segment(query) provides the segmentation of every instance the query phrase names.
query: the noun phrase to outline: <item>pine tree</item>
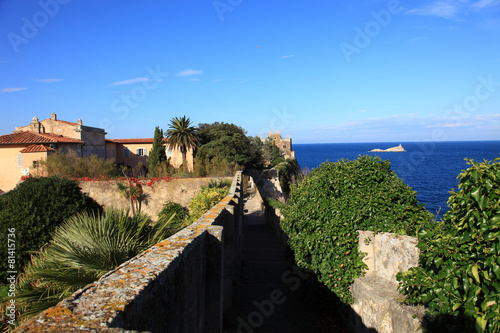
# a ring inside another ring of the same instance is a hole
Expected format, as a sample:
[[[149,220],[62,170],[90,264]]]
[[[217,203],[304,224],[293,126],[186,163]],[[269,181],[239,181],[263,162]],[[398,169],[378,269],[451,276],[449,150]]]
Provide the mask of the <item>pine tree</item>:
[[[167,161],[166,153],[165,151],[165,147],[163,144],[163,130],[157,126],[155,129],[153,145],[148,157],[148,164],[150,169],[154,169],[158,166]]]

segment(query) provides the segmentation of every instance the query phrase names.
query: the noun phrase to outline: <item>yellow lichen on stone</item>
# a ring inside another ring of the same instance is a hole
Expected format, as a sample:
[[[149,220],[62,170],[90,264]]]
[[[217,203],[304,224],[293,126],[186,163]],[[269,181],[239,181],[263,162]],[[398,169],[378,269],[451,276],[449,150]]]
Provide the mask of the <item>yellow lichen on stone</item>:
[[[46,317],[55,317],[67,315],[73,314],[72,313],[69,309],[61,307],[52,307],[54,308],[49,308],[49,309],[44,312],[46,313],[44,313]]]

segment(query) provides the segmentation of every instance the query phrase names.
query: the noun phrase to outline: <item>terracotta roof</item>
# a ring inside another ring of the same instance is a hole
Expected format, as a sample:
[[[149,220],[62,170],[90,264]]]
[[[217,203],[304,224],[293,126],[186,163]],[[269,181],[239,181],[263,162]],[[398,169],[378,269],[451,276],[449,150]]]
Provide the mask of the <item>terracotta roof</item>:
[[[106,139],[106,141],[117,143],[153,143],[154,139],[152,138],[135,138],[133,139]]]
[[[0,145],[13,144],[33,144],[56,143],[83,143],[83,141],[67,137],[61,135],[57,135],[45,133],[37,133],[24,131],[22,132],[17,132],[12,134],[4,135],[0,136]]]
[[[44,152],[55,151],[55,149],[48,147],[42,144],[33,144],[20,151],[21,153],[25,153]]]

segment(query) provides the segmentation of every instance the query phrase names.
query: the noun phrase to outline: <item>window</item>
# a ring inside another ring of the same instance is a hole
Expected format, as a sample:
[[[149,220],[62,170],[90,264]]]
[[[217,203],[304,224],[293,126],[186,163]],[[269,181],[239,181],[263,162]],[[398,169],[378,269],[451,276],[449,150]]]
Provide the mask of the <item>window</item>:
[[[110,149],[109,146],[106,150],[106,156],[107,154],[106,158],[110,158],[111,157],[110,154]]]
[[[95,148],[93,147],[91,147],[90,154],[93,155],[95,154]]]
[[[283,146],[283,149],[286,149],[287,147],[287,145],[285,143]]]
[[[124,157],[126,158],[130,157],[130,150],[128,148],[124,147],[123,150]]]
[[[112,148],[112,156],[114,159],[115,155],[115,150],[116,149]]]
[[[89,154],[88,147],[83,147],[83,153],[84,157],[88,157]]]
[[[18,154],[18,167],[22,168],[23,164],[22,163],[22,154]]]
[[[136,155],[139,156],[146,156],[146,149],[142,148],[138,148],[137,150],[136,148]]]
[[[39,164],[39,161],[33,161],[32,166],[34,169],[38,168]]]

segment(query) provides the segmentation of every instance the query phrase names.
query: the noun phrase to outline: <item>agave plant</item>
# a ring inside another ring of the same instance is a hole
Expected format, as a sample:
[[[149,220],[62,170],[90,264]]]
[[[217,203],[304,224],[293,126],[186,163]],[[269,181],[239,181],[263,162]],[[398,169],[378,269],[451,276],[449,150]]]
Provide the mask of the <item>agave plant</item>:
[[[24,313],[25,318],[32,316],[56,304],[77,290],[95,281],[111,270],[165,238],[171,235],[172,231],[169,225],[173,217],[162,219],[152,226],[149,217],[143,213],[137,213],[131,216],[128,210],[119,210],[112,208],[107,208],[102,215],[95,215],[87,213],[82,213],[75,215],[68,219],[56,230],[52,240],[42,251],[35,255],[19,278],[18,285],[17,302],[26,309]]]

